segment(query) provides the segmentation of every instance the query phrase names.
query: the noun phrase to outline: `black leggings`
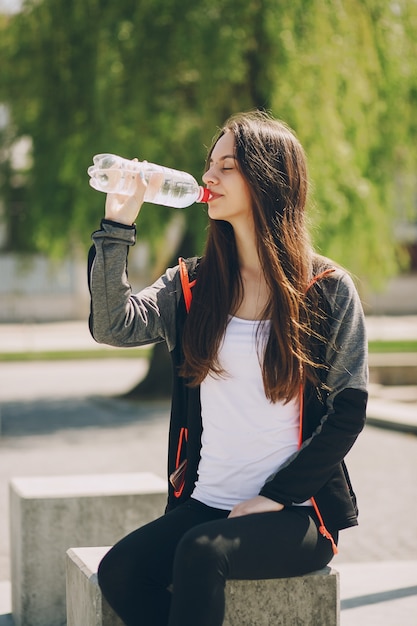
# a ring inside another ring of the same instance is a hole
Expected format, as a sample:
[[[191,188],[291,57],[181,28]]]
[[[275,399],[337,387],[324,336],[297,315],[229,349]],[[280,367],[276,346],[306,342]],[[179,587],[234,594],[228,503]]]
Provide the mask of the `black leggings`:
[[[317,520],[313,509],[309,507],[289,507],[277,512],[253,514],[227,519],[229,512],[212,508],[191,499],[162,517],[136,530],[117,543],[106,555],[100,564],[98,574],[99,585],[106,599],[127,626],[219,626],[223,623],[225,607],[224,591],[226,579],[268,579],[300,575],[325,567],[333,556],[331,543],[319,533]]]

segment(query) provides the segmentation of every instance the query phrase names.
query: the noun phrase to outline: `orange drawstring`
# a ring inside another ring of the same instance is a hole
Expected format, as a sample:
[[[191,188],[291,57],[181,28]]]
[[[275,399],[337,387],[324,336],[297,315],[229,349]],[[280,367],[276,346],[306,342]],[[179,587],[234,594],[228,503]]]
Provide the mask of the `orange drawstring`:
[[[332,548],[334,555],[338,554],[338,550],[333,538],[329,531],[325,527],[323,519],[319,510],[318,506],[314,497],[310,498],[317,516],[320,524],[319,528],[319,532],[331,542]],[[304,399],[303,386],[304,385],[300,384],[300,395],[299,404],[300,408],[299,431],[298,448],[300,448],[302,444],[303,415],[304,405]]]
[[[188,439],[188,430],[185,426],[180,429],[177,451],[175,468],[177,470],[185,464],[186,464],[186,459],[181,463],[180,461],[184,438],[187,443]],[[180,497],[183,491],[185,484],[185,480],[183,480],[179,488],[174,490],[174,494],[176,498]]]
[[[332,273],[335,271],[335,268],[329,268],[313,277],[309,284],[307,285],[306,292],[319,280]]]
[[[304,408],[304,389],[302,381],[300,384],[299,399],[299,424],[300,424],[299,428],[298,445],[298,449],[300,449],[302,444],[303,439],[302,436],[302,427]]]
[[[192,298],[192,294],[191,289],[195,284],[196,280],[190,282],[189,278],[186,264],[183,258],[180,257],[178,260],[180,269],[180,278],[184,297],[187,314],[188,313],[191,305]]]

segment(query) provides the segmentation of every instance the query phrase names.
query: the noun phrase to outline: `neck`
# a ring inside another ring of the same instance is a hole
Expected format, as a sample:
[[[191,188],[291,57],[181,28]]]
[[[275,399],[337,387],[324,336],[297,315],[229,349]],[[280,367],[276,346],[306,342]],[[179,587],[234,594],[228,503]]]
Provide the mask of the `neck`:
[[[240,318],[254,320],[263,319],[270,296],[270,292],[267,285],[257,250],[256,241],[254,236],[242,236],[242,234],[235,230],[235,236],[238,255],[240,274],[243,289],[242,298],[238,306],[233,314]]]
[[[257,249],[256,240],[253,233],[244,233],[240,232],[235,229],[235,238],[240,269],[242,273],[248,272],[257,274],[261,272],[261,265]]]

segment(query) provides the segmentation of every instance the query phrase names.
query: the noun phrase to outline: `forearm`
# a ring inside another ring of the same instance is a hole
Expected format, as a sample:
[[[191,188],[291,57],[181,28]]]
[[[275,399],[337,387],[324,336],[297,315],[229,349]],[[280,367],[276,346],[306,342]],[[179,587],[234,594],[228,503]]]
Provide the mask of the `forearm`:
[[[327,373],[325,387],[328,391],[325,405],[316,412],[312,411],[313,402],[306,400],[303,419],[305,424],[305,439],[301,447],[263,488],[260,494],[285,504],[300,503],[315,495],[320,488],[329,480],[350,449],[364,426],[366,413],[368,372],[367,367],[367,343],[363,312],[355,288],[347,275],[343,274],[328,281],[326,297],[331,306],[330,327],[327,343],[326,363]]]
[[[302,443],[301,447],[279,470],[272,479],[265,484],[259,494],[286,505],[302,503],[315,495],[332,476],[353,445],[364,426],[366,409],[367,395],[365,391],[354,389],[346,389],[335,397],[334,404],[334,413],[330,415],[326,414],[312,436]]]
[[[94,248],[90,251],[89,268],[89,284],[91,299],[90,330],[96,341],[119,347],[131,347],[164,340],[166,336],[164,322],[159,305],[159,292],[167,286],[161,281],[137,294],[133,294],[127,276],[127,258],[129,247],[135,244],[135,228],[103,220],[101,229],[93,233]]]

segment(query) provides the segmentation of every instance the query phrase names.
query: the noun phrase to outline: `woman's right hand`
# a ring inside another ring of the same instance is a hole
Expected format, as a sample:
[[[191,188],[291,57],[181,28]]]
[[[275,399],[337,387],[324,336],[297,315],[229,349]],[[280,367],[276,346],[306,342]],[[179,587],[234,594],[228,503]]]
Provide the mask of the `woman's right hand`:
[[[129,196],[117,194],[107,194],[105,205],[105,219],[111,220],[117,222],[128,225],[132,225],[135,221],[139,213],[143,203],[147,185],[146,181],[142,178],[140,174],[136,174],[136,187],[133,195]]]

